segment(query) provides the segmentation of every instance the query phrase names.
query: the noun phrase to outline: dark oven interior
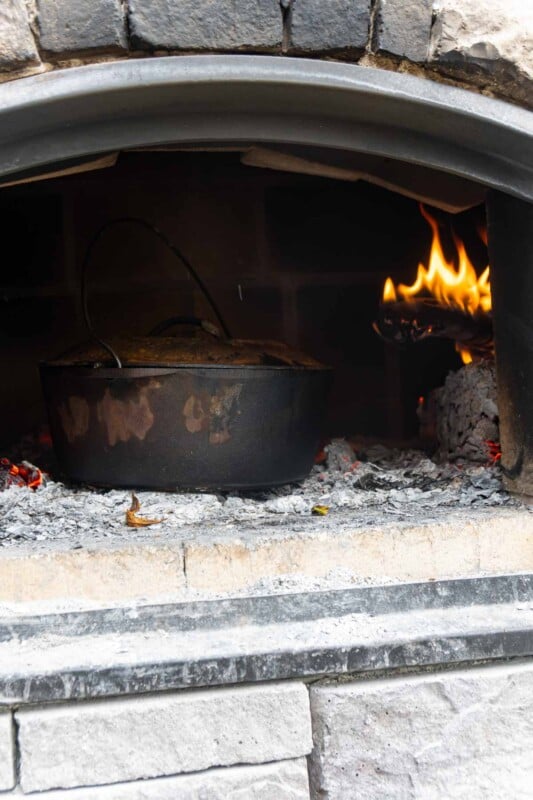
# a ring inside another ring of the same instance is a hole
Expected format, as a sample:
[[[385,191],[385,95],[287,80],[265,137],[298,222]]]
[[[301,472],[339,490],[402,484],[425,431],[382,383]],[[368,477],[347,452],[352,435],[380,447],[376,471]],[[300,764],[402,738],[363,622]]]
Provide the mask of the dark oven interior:
[[[423,198],[440,225],[444,250],[453,259],[455,235],[461,238],[479,275],[489,262],[480,231],[485,226],[484,190],[457,180],[457,186],[432,172],[416,176],[416,170],[397,163],[381,160],[379,184],[362,180],[339,180],[335,172],[313,168],[294,171],[256,166],[264,159],[233,151],[203,152],[123,152],[111,167],[11,186],[0,189],[0,225],[4,254],[0,270],[1,326],[0,361],[4,370],[4,389],[0,395],[0,446],[3,453],[22,435],[45,424],[46,418],[37,365],[86,337],[80,301],[80,267],[89,241],[100,225],[116,217],[135,216],[155,225],[184,252],[209,288],[234,337],[283,340],[335,368],[324,436],[356,435],[389,443],[413,442],[419,435],[418,401],[462,363],[451,340],[430,338],[413,347],[399,348],[385,342],[373,331],[385,279],[412,284],[419,262],[427,260],[432,234],[418,207]],[[127,224],[108,229],[94,248],[89,269],[89,301],[94,327],[103,338],[118,333],[144,335],[161,320],[180,313],[213,319],[212,311],[179,261],[146,228]],[[401,185],[418,180],[416,188]]]

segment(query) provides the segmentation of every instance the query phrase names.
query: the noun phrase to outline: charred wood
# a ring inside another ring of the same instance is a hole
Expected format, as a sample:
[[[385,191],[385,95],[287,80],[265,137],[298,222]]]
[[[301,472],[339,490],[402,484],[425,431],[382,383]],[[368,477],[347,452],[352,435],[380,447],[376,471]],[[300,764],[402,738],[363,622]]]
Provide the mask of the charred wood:
[[[457,308],[443,306],[432,298],[420,298],[412,302],[400,301],[384,303],[380,306],[378,318],[374,324],[375,331],[385,340],[399,345],[415,343],[431,337],[446,338],[453,340],[468,348],[474,356],[481,358],[493,356],[493,332],[491,315],[484,312],[472,315]]]

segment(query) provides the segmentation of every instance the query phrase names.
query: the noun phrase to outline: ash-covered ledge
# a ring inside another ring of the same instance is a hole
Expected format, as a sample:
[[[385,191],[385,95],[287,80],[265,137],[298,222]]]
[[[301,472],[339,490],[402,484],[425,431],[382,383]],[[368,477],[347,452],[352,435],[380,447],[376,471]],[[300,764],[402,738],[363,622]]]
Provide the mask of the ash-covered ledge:
[[[326,518],[294,514],[272,514],[260,521],[189,524],[171,531],[107,531],[107,536],[79,536],[50,541],[16,542],[16,546],[0,548],[0,614],[19,614],[165,602],[302,591],[494,575],[533,571],[533,516],[527,507],[466,508],[462,509],[437,508],[415,516],[396,515],[387,520],[370,508],[357,513],[340,510]]]
[[[4,620],[0,622],[0,702],[7,705],[51,702],[178,689],[299,678],[468,663],[531,656],[533,652],[533,574],[453,581],[226,600],[131,609],[114,609]]]
[[[463,578],[533,571],[533,517],[530,508],[504,491],[499,468],[489,464],[436,463],[419,451],[393,451],[382,447],[368,448],[367,461],[354,460],[354,450],[343,440],[334,440],[327,448],[327,467],[318,464],[304,483],[250,495],[138,492],[142,515],[162,522],[146,529],[127,528],[124,515],[132,500],[129,491],[97,491],[50,481],[35,492],[12,488],[0,494],[0,613],[40,613],[97,607],[164,603],[238,595],[256,595],[347,588],[357,586]],[[330,508],[326,517],[311,514],[316,504]]]

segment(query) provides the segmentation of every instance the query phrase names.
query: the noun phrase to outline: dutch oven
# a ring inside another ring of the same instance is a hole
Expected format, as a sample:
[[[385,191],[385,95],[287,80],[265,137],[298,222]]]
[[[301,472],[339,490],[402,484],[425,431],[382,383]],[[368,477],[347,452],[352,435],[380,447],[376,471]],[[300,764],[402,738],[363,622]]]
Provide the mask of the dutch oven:
[[[72,480],[100,486],[128,488],[223,490],[264,488],[303,480],[310,471],[318,447],[330,380],[330,369],[280,343],[230,339],[220,336],[210,324],[189,318],[173,318],[178,335],[169,335],[169,323],[159,327],[152,336],[111,339],[108,345],[94,340],[40,367],[55,452],[62,471]],[[109,352],[120,354],[120,359],[110,360]]]

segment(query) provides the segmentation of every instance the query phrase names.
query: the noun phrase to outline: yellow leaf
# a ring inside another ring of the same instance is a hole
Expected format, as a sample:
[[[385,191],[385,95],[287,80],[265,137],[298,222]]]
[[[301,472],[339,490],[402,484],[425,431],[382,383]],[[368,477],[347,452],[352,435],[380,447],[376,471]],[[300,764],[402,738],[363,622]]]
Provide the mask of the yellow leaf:
[[[312,513],[313,515],[324,516],[328,514],[330,509],[329,506],[323,505],[314,505],[312,509]]]

